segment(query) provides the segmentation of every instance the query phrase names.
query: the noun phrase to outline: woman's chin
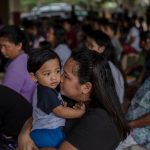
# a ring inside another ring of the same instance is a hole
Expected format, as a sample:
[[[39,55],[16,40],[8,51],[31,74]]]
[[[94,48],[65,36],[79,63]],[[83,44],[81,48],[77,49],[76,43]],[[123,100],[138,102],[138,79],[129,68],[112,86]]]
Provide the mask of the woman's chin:
[[[60,86],[60,93],[65,96],[65,94],[62,88]]]

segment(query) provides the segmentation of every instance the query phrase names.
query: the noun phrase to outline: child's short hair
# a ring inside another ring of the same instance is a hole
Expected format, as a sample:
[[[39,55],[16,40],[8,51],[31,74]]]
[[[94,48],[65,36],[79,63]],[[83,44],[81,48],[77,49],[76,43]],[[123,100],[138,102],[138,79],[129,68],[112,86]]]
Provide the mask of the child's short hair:
[[[28,63],[27,61],[27,66],[28,72],[36,73],[37,69],[38,71],[42,65],[47,61],[53,59],[58,59],[60,66],[61,68],[61,63],[59,58],[57,54],[53,51],[49,49],[45,49],[39,48],[38,49],[34,49],[32,53],[29,54]]]

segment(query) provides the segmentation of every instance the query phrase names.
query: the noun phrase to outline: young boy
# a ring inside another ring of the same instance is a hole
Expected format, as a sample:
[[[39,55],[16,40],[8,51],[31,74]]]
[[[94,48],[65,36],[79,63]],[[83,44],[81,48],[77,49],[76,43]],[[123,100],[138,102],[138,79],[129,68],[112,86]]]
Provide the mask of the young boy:
[[[84,104],[78,105],[76,109],[68,107],[65,105],[63,100],[60,94],[56,89],[59,85],[61,76],[61,64],[59,58],[56,53],[50,50],[37,50],[30,55],[28,61],[28,70],[30,73],[34,81],[37,82],[37,87],[34,93],[33,100],[33,118],[32,129],[30,134],[35,143],[39,148],[48,147],[52,147],[57,148],[65,138],[65,135],[62,129],[65,124],[65,119],[63,118],[77,118],[81,117],[84,113],[85,112],[85,108]]]

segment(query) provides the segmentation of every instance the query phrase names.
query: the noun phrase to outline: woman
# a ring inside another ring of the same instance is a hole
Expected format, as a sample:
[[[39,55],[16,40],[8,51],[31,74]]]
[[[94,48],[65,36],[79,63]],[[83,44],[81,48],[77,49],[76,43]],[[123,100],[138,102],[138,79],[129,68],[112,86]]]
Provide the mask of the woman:
[[[65,64],[66,60],[70,57],[71,53],[71,51],[66,43],[66,38],[64,28],[60,25],[50,25],[48,28],[47,37],[47,41],[50,42],[51,46],[57,54],[59,57],[61,61],[62,67]]]
[[[35,85],[35,84],[32,80],[27,70],[27,59],[28,57],[26,53],[25,54],[25,50],[27,50],[27,45],[25,36],[23,32],[16,26],[4,26],[0,31],[0,45],[2,54],[7,58],[11,60],[10,61],[7,65],[5,74],[4,79],[2,82],[2,84],[14,90],[19,93],[23,96],[30,102],[31,102],[33,92]]]
[[[100,55],[96,51],[83,50],[81,51],[73,52],[71,56],[67,61],[64,67],[64,73],[61,80],[60,90],[62,94],[75,101],[86,104],[86,113],[80,118],[66,121],[65,129],[66,133],[66,139],[61,145],[58,149],[61,150],[92,150],[90,149],[97,150],[101,149],[104,150],[114,150],[117,146],[121,140],[122,140],[126,137],[128,130],[124,117],[121,110],[116,92],[114,86],[114,84],[110,68],[108,62]],[[32,118],[26,122],[26,123],[19,137],[19,150],[29,150],[36,149],[36,147],[29,137],[29,133],[32,125],[31,124]]]

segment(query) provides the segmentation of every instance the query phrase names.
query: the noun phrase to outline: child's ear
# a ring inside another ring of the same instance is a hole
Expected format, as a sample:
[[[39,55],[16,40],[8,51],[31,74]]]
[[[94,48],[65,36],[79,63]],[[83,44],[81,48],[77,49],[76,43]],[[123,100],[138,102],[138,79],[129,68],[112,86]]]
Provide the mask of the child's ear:
[[[33,74],[35,73],[30,73],[30,75],[33,81],[36,82],[37,82],[37,79],[35,75]]]
[[[86,83],[82,85],[82,93],[86,94],[90,93],[90,92],[92,88],[92,84],[90,82],[86,82]]]

